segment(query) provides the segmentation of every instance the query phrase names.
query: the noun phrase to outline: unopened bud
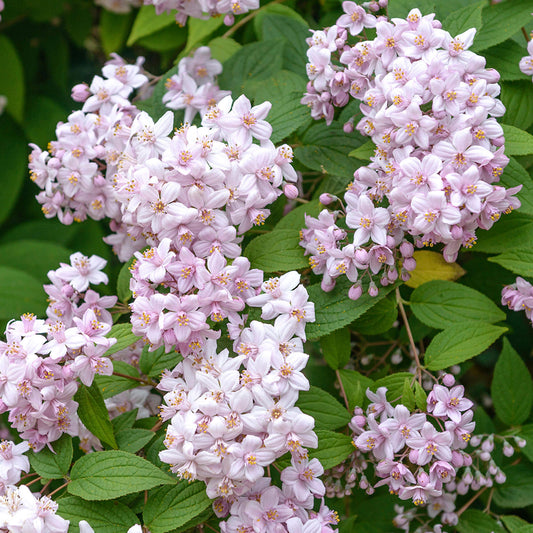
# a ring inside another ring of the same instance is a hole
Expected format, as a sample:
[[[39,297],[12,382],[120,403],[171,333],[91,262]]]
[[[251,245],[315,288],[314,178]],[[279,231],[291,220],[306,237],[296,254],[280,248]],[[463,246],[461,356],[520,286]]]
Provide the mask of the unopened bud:
[[[452,387],[455,383],[455,378],[453,375],[449,374],[445,374],[442,379],[443,384],[447,387]]]
[[[296,186],[292,184],[286,183],[283,188],[283,191],[286,197],[291,200],[296,199],[298,196],[298,190]]]
[[[72,89],[71,96],[74,101],[79,102],[85,102],[91,95],[88,85],[84,83],[75,85]]]
[[[330,204],[338,199],[337,197],[329,193],[324,193],[320,195],[319,200],[321,204],[325,206],[330,205]]]

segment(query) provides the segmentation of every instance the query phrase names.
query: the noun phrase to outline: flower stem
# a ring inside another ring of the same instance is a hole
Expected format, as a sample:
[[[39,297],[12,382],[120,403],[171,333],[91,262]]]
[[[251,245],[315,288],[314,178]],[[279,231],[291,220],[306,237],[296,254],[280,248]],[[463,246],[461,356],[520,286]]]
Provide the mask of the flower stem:
[[[396,297],[398,305],[406,330],[409,341],[410,346],[412,355],[415,361],[417,368],[417,375],[419,383],[421,383],[421,370],[422,366],[419,359],[417,350],[409,323],[400,293],[398,286],[396,289]]]
[[[261,8],[251,12],[246,16],[241,19],[236,23],[221,36],[221,38],[227,38],[229,37],[250,20],[254,18],[258,13],[265,9],[266,5]],[[279,4],[286,0],[274,0],[267,5]]]
[[[335,371],[338,382],[339,382],[341,394],[344,400],[347,409],[350,411],[349,403],[347,397],[342,381],[340,376],[339,369],[335,370]]]

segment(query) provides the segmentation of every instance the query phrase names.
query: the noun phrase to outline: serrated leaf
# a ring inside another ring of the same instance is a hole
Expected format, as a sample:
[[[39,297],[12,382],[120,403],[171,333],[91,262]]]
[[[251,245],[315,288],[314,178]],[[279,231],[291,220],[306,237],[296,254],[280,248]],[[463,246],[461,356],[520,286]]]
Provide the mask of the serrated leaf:
[[[372,388],[374,383],[373,380],[355,371],[351,370],[342,369],[338,372],[349,403],[350,411],[352,411],[357,406],[362,407],[366,396],[366,392],[368,388]]]
[[[529,277],[533,277],[533,252],[529,250],[517,250],[504,253],[493,257],[489,257],[488,260],[498,264],[520,276]]]
[[[390,0],[388,7],[388,14],[390,18],[405,18],[414,6],[412,0]],[[415,6],[421,11],[422,15],[427,15],[435,12],[435,2],[432,0],[419,0]]]
[[[281,229],[288,229],[303,228],[305,225],[305,216],[317,217],[324,208],[324,206],[317,200],[313,200],[309,202],[299,206],[292,210],[287,214],[282,217],[275,227],[276,230]]]
[[[245,45],[225,62],[223,72],[218,78],[219,86],[223,89],[231,90],[234,95],[243,94],[245,83],[252,79],[259,80],[265,80],[271,77],[282,68],[283,52],[285,41],[281,40],[269,40]]]
[[[117,432],[115,436],[119,449],[125,451],[132,453],[136,453],[153,439],[155,433],[149,430],[136,428],[132,428],[130,429],[124,429]]]
[[[509,163],[505,169],[500,179],[500,185],[509,188],[523,185],[517,196],[521,203],[521,207],[517,210],[519,213],[523,213],[533,215],[533,181],[524,167],[511,157]]]
[[[126,429],[131,428],[135,422],[138,411],[138,407],[130,411],[127,411],[115,417],[111,421],[115,434],[119,431]]]
[[[342,368],[347,364],[350,359],[351,350],[350,333],[349,328],[344,328],[333,332],[328,335],[321,338],[320,340],[320,344],[324,358],[330,367],[335,370]]]
[[[105,55],[109,55],[113,52],[120,52],[126,41],[132,22],[132,13],[124,14],[119,14],[106,10],[102,10],[101,14],[99,27],[100,31],[100,38]]]
[[[166,13],[156,14],[155,9],[153,5],[146,5],[141,7],[137,14],[130,34],[127,41],[127,46],[131,46],[140,39],[156,32],[163,28],[176,23],[175,17],[171,14]]]
[[[507,81],[522,80],[530,82],[530,77],[522,73],[519,68],[519,63],[524,55],[524,48],[514,40],[510,39],[494,47],[487,49],[483,53],[487,61],[487,66],[496,69],[500,74],[502,80]]]
[[[183,481],[173,487],[162,487],[150,492],[143,514],[144,524],[149,528],[152,533],[165,533],[181,526],[194,518],[210,506],[211,501],[207,496],[205,492],[205,484],[201,482],[190,483]]]
[[[0,319],[11,319],[14,317],[18,317],[27,312],[31,312],[38,316],[43,315],[46,308],[45,295],[41,283],[25,272],[8,267],[0,266]]]
[[[25,97],[25,86],[23,65],[15,47],[6,35],[0,34],[0,72],[9,73],[9,75],[0,76],[0,95],[4,95],[7,99],[7,105],[6,109],[18,122],[22,122],[24,113]],[[2,153],[6,150],[5,145],[2,145]]]
[[[376,145],[372,141],[368,141],[349,153],[348,156],[364,161],[369,161],[369,159],[375,155]]]
[[[503,523],[506,528],[512,533],[517,533],[521,527],[527,526],[529,527],[533,527],[529,525],[526,521],[519,517],[515,515],[500,515],[500,519]]]
[[[467,321],[476,320],[491,323],[504,321],[506,317],[505,313],[485,295],[469,287],[449,281],[432,281],[419,286],[412,294],[410,304],[413,312],[420,321],[433,328],[442,329]]]
[[[175,484],[176,480],[167,475],[147,460],[128,452],[117,450],[95,452],[81,457],[74,465],[71,472],[71,481],[68,487],[69,493],[90,501],[97,500],[108,500],[117,498],[125,495],[144,490],[148,490],[156,486],[162,485]]]
[[[118,341],[114,345],[109,348],[104,355],[107,357],[120,351],[137,342],[140,338],[132,333],[132,328],[131,323],[127,323],[123,324],[117,324],[113,325],[110,331],[107,336],[109,338],[114,338]]]
[[[187,36],[187,32],[184,28],[177,25],[170,25],[148,36],[139,39],[136,44],[151,50],[164,53],[171,53],[182,47],[186,40]]]
[[[454,37],[462,33],[471,28],[475,28],[479,31],[482,25],[482,9],[486,4],[486,0],[480,0],[482,1],[475,2],[451,13],[445,20],[442,27]]]
[[[526,421],[529,416],[533,402],[533,381],[526,365],[520,356],[512,347],[507,338],[504,338],[502,351],[495,366],[491,388],[491,395],[497,416],[505,423],[511,426],[519,425]]]
[[[504,150],[506,155],[528,155],[533,153],[533,136],[527,132],[516,127],[506,124],[502,124],[505,140],[505,148]]]
[[[456,528],[459,533],[479,533],[484,532],[501,533],[505,533],[503,528],[488,514],[482,511],[475,509],[467,509],[461,516],[457,525]]]
[[[413,380],[413,375],[408,372],[398,372],[385,377],[375,381],[371,388],[374,392],[380,387],[387,387],[387,398],[391,401],[396,400],[402,395],[405,380],[408,379]]]
[[[505,118],[506,123],[522,130],[527,130],[533,123],[533,95],[531,91],[531,80],[526,81],[516,81],[512,83],[501,83],[502,90],[500,98],[506,109]],[[507,145],[504,152],[508,153]]]
[[[104,442],[115,448],[117,447],[112,425],[109,418],[109,414],[104,402],[104,399],[97,384],[94,382],[90,387],[81,384],[74,398],[79,403],[78,411],[78,415],[83,423],[91,433]]]
[[[313,417],[317,428],[332,430],[345,426],[351,420],[351,415],[344,406],[331,395],[325,391],[315,386],[310,386],[309,391],[300,391],[299,398],[296,404],[303,412]]]
[[[142,373],[148,376],[153,377],[159,376],[164,370],[172,370],[182,360],[182,356],[178,352],[173,351],[166,353],[164,347],[158,348],[156,351],[149,352],[147,345],[143,350],[142,354],[139,360],[139,367]]]
[[[61,438],[51,443],[54,453],[49,448],[45,447],[39,453],[32,452],[28,454],[31,466],[39,475],[46,479],[61,479],[68,475],[73,455],[72,437],[64,433]]]
[[[352,323],[351,328],[355,331],[364,335],[375,335],[386,332],[390,329],[397,318],[398,311],[395,297],[387,296],[367,311],[359,318]]]
[[[211,50],[211,57],[223,63],[227,60],[243,47],[241,44],[230,38],[217,37],[209,42],[208,45]]]
[[[302,146],[298,146],[294,151],[295,158],[310,169],[324,172],[350,179],[353,179],[353,174],[358,165],[348,154],[363,144],[363,137],[356,133],[345,135],[341,125],[335,122],[328,126],[321,122],[310,127],[302,137]]]
[[[304,252],[303,248],[299,246],[300,237],[297,228],[292,230],[275,230],[269,233],[255,237],[248,245],[243,253],[250,261],[254,268],[258,268],[266,272],[286,271],[299,269],[308,266],[308,259],[304,256]]]
[[[427,411],[427,393],[417,381],[415,381],[415,402],[417,408],[423,411]]]
[[[412,288],[418,287],[424,283],[434,280],[446,280],[453,281],[461,277],[466,272],[456,263],[450,263],[446,262],[442,254],[426,250],[415,251],[413,256],[416,261],[416,269],[411,273],[411,277],[405,284]]]
[[[125,377],[112,375],[111,376],[101,375],[95,375],[95,382],[98,386],[105,400],[120,393],[139,386],[139,382],[135,380],[131,380]],[[113,366],[114,372],[116,372],[134,377],[140,377],[137,369],[122,361],[113,361]]]
[[[411,384],[412,379],[408,378],[405,378],[403,388],[402,395],[400,403],[404,405],[412,412],[415,408],[416,404],[415,397]]]
[[[496,326],[484,322],[474,321],[465,321],[461,323],[454,324],[438,334],[433,338],[428,347],[425,354],[425,364],[429,370],[441,370],[460,363],[478,355],[486,349],[495,341],[508,330],[508,328]]]
[[[186,49],[180,54],[180,58],[186,55],[195,48],[199,46],[214,32],[223,25],[224,17],[212,17],[206,20],[190,17],[187,23],[187,27],[188,33]]]
[[[518,464],[502,468],[506,476],[506,481],[503,485],[497,486],[493,496],[494,502],[500,507],[514,509],[522,508],[533,504],[533,492],[531,489],[533,482],[533,465],[527,462],[522,462]]]
[[[321,463],[324,469],[328,469],[337,465],[346,459],[355,449],[350,436],[326,430],[316,430],[318,441],[318,448],[315,450],[310,450],[309,453],[310,458],[317,458]]]
[[[117,531],[126,531],[132,526],[138,523],[138,518],[134,512],[121,502],[116,501],[112,502],[106,501],[91,502],[75,496],[68,496],[58,499],[58,514],[71,522],[69,528],[69,533],[79,533],[78,523],[82,520],[87,520],[96,533],[117,533]]]
[[[478,242],[471,250],[475,252],[496,253],[506,252],[513,249],[519,249],[528,248],[533,246],[533,216],[523,213],[517,212],[513,212],[503,216],[493,227],[489,232],[480,232]]]
[[[21,129],[6,112],[0,118],[0,145],[2,148],[0,151],[0,177],[2,185],[2,201],[0,204],[0,223],[3,223],[10,214],[15,205],[25,179],[27,172],[27,149],[25,136]],[[0,76],[0,80],[11,80],[11,76]],[[0,94],[5,94],[0,90]]]
[[[298,13],[289,7],[282,4],[276,4],[272,3],[270,4],[266,4],[257,11],[253,21],[255,33],[259,39],[263,39],[263,27],[262,23],[264,18],[268,15],[279,15],[290,18],[306,26],[307,24],[306,20]]]
[[[476,37],[472,49],[478,52],[501,43],[516,33],[524,25],[524,20],[528,20],[531,12],[531,4],[530,0],[514,0],[511,2],[505,2],[501,4],[490,4],[482,10],[482,21],[483,25]]]

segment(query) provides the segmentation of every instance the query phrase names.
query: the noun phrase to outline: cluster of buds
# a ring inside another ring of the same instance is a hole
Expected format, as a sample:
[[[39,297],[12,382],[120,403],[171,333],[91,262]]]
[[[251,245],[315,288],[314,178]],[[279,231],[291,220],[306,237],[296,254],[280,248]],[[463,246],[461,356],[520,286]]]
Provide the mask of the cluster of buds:
[[[361,272],[375,275],[383,269],[381,282],[385,285],[401,276],[405,281],[416,264],[412,256],[413,244],[418,247],[442,244],[444,259],[454,261],[461,246],[471,247],[475,243],[477,228],[490,229],[499,216],[521,206],[515,195],[521,186],[507,189],[496,184],[509,160],[504,154],[503,130],[494,118],[502,115],[506,109],[497,98],[499,74],[494,69],[485,69],[485,59],[468,50],[474,39],[475,28],[453,38],[432,15],[423,16],[414,8],[405,19],[376,18],[351,2],[343,2],[345,13],[328,31],[316,31],[309,40],[308,91],[301,102],[310,105],[314,118],[325,117],[329,123],[333,117],[333,106],[345,106],[351,97],[359,100],[363,117],[355,127],[364,135],[370,136],[376,148],[370,164],[357,170],[345,196],[345,207],[332,214],[324,210],[318,220],[309,218],[302,242],[315,273],[324,275],[323,289],[330,291],[339,275],[346,274],[353,283],[352,298],[362,292],[356,281]],[[357,35],[366,27],[376,27],[376,39],[348,45],[349,35]],[[328,204],[339,199],[324,194],[321,200]],[[353,118],[344,126],[347,133],[353,130]],[[336,222],[340,217],[346,230],[340,229]],[[369,290],[376,292],[375,284]]]

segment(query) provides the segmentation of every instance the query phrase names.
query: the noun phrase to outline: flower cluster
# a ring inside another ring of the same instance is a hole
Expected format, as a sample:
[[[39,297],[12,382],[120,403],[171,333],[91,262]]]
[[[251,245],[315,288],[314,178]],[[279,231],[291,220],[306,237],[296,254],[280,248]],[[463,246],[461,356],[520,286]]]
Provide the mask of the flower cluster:
[[[503,130],[494,118],[504,114],[504,107],[497,98],[499,73],[485,67],[485,59],[468,50],[474,40],[475,28],[453,38],[432,15],[424,16],[414,8],[405,19],[376,18],[352,2],[343,2],[345,13],[328,31],[316,31],[309,40],[308,93],[301,101],[309,105],[315,118],[325,117],[329,123],[333,117],[333,106],[346,106],[351,96],[359,101],[363,116],[355,128],[371,138],[377,149],[370,165],[356,169],[340,212],[323,211],[317,220],[308,217],[301,244],[305,248],[314,272],[324,275],[323,288],[331,291],[337,277],[345,273],[353,284],[351,298],[361,295],[360,276],[380,274],[384,286],[399,277],[406,280],[414,267],[413,248],[443,244],[443,255],[448,262],[454,261],[461,246],[470,247],[475,243],[477,228],[490,229],[500,216],[521,205],[514,195],[521,187],[506,189],[496,184],[509,160],[504,154]],[[376,27],[375,40],[348,45],[349,35],[357,35],[365,27]],[[320,200],[326,204],[339,200],[326,194]],[[348,134],[353,128],[352,119],[344,127]],[[378,292],[376,286],[370,283],[369,294]],[[341,217],[343,230],[335,223]]]
[[[533,41],[530,40],[527,46],[528,56],[523,57],[519,64],[520,71],[529,76],[533,76]]]
[[[169,109],[185,109],[184,123],[191,123],[198,112],[203,116],[209,108],[215,105],[224,97],[230,95],[231,91],[221,91],[215,81],[215,77],[222,72],[222,64],[211,57],[211,51],[209,47],[205,46],[197,49],[192,57],[182,58],[178,64],[178,74],[173,75],[165,81],[166,91],[163,97],[163,101]]]
[[[502,290],[502,297],[501,301],[502,305],[507,305],[512,311],[524,311],[528,319],[533,322],[533,286],[527,281],[520,277],[517,277],[515,283],[504,287]]]
[[[74,221],[82,221],[89,217],[98,220],[108,217],[114,219],[119,213],[111,185],[119,157],[130,135],[129,128],[138,110],[128,101],[134,90],[141,88],[149,80],[141,71],[142,58],[136,65],[127,65],[120,57],[116,56],[102,68],[103,77],[95,76],[89,87],[85,83],[73,87],[72,96],[75,101],[83,103],[82,110],[73,112],[65,123],[59,123],[56,129],[57,140],[50,142],[48,151],[43,151],[35,145],[29,159],[30,177],[43,191],[36,196],[47,219],[57,216],[62,223],[70,224]]]
[[[117,340],[105,336],[111,329],[112,320],[108,308],[114,305],[117,297],[103,296],[88,288],[90,283],[107,283],[107,277],[101,270],[107,262],[97,256],[87,257],[75,252],[71,257],[71,265],[63,264],[55,271],[47,273],[52,283],[43,287],[49,296],[48,320],[37,319],[33,314],[23,315],[20,321],[11,321],[6,328],[6,342],[0,342],[0,404],[3,412],[9,411],[8,420],[36,452],[56,440],[65,432],[77,436],[81,428],[77,415],[77,403],[72,399],[78,388],[77,377],[86,385],[91,384],[96,373],[108,375],[112,374],[112,363],[104,354]]]
[[[182,26],[186,24],[188,17],[198,18],[215,17],[224,15],[224,23],[229,26],[233,24],[235,15],[243,14],[255,9],[259,8],[259,0],[218,0],[214,2],[210,0],[191,0],[184,2],[181,0],[144,0],[144,5],[154,5],[157,15],[165,12],[170,13],[176,11],[175,16],[177,23]]]
[[[472,402],[464,397],[464,386],[455,384],[452,374],[445,374],[443,378],[443,385],[435,384],[428,396],[426,412],[411,412],[404,404],[398,404],[394,407],[387,401],[386,388],[379,388],[376,393],[368,391],[367,395],[371,402],[365,416],[359,407],[349,426],[354,432],[354,443],[358,450],[356,454],[357,466],[352,473],[354,483],[356,475],[360,475],[359,486],[371,494],[375,488],[384,485],[402,500],[412,500],[416,507],[406,512],[400,507],[394,525],[409,531],[409,524],[418,513],[417,507],[426,507],[429,520],[438,517],[442,524],[455,525],[458,519],[455,509],[455,500],[458,494],[464,495],[470,490],[478,490],[483,486],[492,486],[493,482],[501,483],[505,482],[505,476],[490,457],[495,437],[489,436],[483,443],[479,451],[474,452],[475,464],[471,454],[464,451],[470,441],[475,425],[473,421]],[[363,473],[369,462],[373,462],[375,474],[381,479],[372,486]],[[489,464],[483,474],[479,463]],[[477,437],[473,444],[479,446],[482,440]],[[460,475],[458,470],[465,466]]]

